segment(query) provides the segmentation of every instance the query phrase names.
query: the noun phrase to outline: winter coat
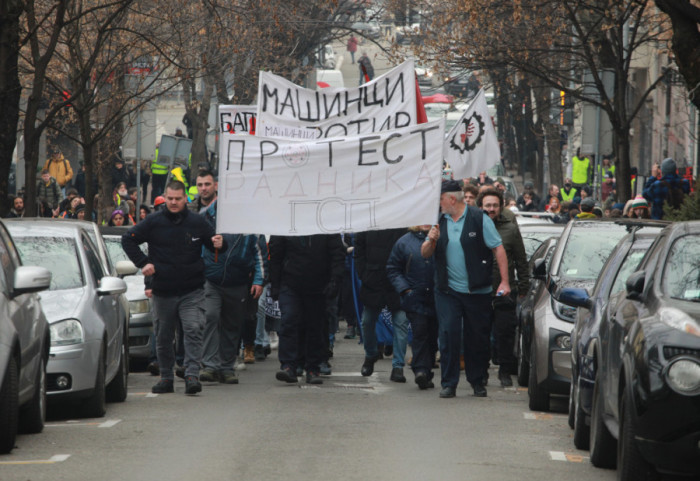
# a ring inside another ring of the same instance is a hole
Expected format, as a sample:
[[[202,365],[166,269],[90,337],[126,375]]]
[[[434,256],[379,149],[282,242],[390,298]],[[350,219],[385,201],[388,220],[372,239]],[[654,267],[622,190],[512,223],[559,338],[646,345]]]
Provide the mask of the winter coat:
[[[204,274],[204,262],[201,256],[203,245],[211,251],[215,251],[211,238],[215,235],[214,228],[200,215],[191,213],[186,209],[174,215],[166,209],[150,215],[130,229],[122,237],[122,245],[125,252],[139,269],[149,263],[153,264],[155,268],[153,279],[153,294],[166,297],[183,295],[203,287],[205,279]],[[144,254],[138,246],[143,242],[148,242],[148,255]],[[228,246],[225,239],[221,251],[227,250]]]
[[[269,241],[270,263],[270,278],[272,291],[278,291],[282,285],[305,294],[322,294],[331,281],[340,286],[344,269],[343,264],[345,252],[340,235],[319,235],[306,236],[271,236]]]
[[[52,158],[47,159],[43,168],[48,170],[50,174],[57,182],[60,187],[65,187],[73,177],[73,171],[69,161],[60,153],[59,157],[55,160]]]
[[[362,284],[360,291],[360,301],[365,305],[377,308],[388,306],[390,310],[396,310],[400,308],[400,300],[398,295],[387,276],[386,267],[389,256],[396,241],[406,233],[406,228],[363,232],[356,234],[354,253],[357,271]]]
[[[516,286],[516,270],[517,272],[517,289],[520,294],[524,294],[528,291],[530,280],[530,274],[527,257],[522,238],[517,222],[513,213],[506,209],[494,221],[495,226],[502,239],[502,243],[505,250],[508,263],[509,284],[513,290]],[[494,261],[493,276],[493,292],[495,293],[501,281],[500,272],[498,268],[498,264]]]
[[[424,232],[409,232],[402,236],[394,245],[386,265],[387,276],[396,291],[400,296],[401,308],[407,312],[414,312],[425,315],[435,316],[435,309],[433,288],[434,284],[435,264],[434,257],[423,258],[421,254],[421,247],[428,235]]]
[[[229,248],[224,251],[212,252],[206,249],[201,250],[205,266],[205,276],[208,281],[220,286],[257,285],[263,286],[268,266],[266,246],[264,242],[260,243],[260,236],[256,235],[230,234],[222,234]],[[217,204],[215,200],[205,212],[204,217],[215,230],[216,224]]]
[[[37,198],[44,198],[52,210],[59,206],[63,196],[60,187],[55,178],[51,177],[49,181],[49,185],[45,184],[43,180],[39,180],[36,190],[36,194]]]

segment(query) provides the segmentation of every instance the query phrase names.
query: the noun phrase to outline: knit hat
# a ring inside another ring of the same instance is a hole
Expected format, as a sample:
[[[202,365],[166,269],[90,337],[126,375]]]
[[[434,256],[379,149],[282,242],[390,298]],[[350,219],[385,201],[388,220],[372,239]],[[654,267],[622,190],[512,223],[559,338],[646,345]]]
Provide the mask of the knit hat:
[[[442,182],[441,191],[441,195],[442,193],[451,192],[459,192],[462,190],[458,182],[453,180],[443,180]]]
[[[661,170],[662,176],[663,176],[676,173],[677,167],[675,161],[671,158],[665,158],[661,165]]]
[[[595,201],[590,197],[588,197],[584,199],[583,198],[580,204],[581,208],[581,210],[588,212],[592,211],[592,210],[595,205]]]
[[[125,218],[126,217],[124,213],[125,212],[120,209],[115,209],[112,213],[110,218],[113,219],[116,215],[120,215]]]
[[[631,209],[640,208],[647,208],[648,210],[648,203],[645,198],[641,195],[637,195],[634,199],[631,205]]]

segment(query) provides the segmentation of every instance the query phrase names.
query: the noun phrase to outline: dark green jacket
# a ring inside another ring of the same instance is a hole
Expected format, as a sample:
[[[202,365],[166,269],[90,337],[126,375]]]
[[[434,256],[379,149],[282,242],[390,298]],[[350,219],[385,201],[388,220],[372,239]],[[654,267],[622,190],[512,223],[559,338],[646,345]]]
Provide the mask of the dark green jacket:
[[[495,219],[494,223],[496,228],[502,239],[503,246],[506,252],[508,263],[509,283],[512,290],[517,289],[520,295],[525,294],[529,288],[530,276],[526,254],[521,234],[514,214],[508,209],[504,209],[502,213]],[[497,263],[494,261],[493,278],[493,292],[495,293],[498,286],[501,280]],[[516,270],[517,272],[517,286],[516,283]]]

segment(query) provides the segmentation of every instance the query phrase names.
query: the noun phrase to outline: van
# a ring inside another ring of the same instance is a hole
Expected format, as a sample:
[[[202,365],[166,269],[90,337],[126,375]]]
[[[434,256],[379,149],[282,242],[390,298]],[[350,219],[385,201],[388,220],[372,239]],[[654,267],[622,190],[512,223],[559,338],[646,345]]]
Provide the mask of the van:
[[[344,79],[341,71],[336,69],[316,69],[316,79],[317,85],[322,82],[327,85],[321,85],[326,86],[340,88],[345,88]]]

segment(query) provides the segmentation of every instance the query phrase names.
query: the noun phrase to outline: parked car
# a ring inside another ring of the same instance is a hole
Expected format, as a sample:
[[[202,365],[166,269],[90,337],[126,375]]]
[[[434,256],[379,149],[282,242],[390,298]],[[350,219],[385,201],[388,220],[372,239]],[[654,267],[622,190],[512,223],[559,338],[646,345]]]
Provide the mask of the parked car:
[[[365,22],[356,22],[352,24],[351,29],[363,36],[369,38],[373,39],[377,39],[381,37],[381,27],[378,21],[374,20],[372,20]]]
[[[663,226],[659,226],[655,232],[647,227],[645,235],[634,231],[622,238],[607,260],[590,295],[579,288],[563,288],[558,298],[563,304],[572,305],[566,300],[572,296],[582,295],[590,300],[585,307],[578,308],[571,338],[572,349],[571,354],[571,366],[572,378],[569,401],[569,422],[574,431],[574,444],[579,449],[589,449],[589,430],[592,394],[596,373],[595,352],[600,349],[598,334],[602,312],[606,309],[614,309],[613,305],[607,302],[610,298],[625,290],[625,280],[639,265],[642,258]]]
[[[6,225],[12,235],[23,262],[44,267],[52,273],[50,289],[41,295],[41,304],[50,325],[51,341],[50,356],[47,367],[47,391],[49,401],[81,400],[83,413],[89,417],[103,417],[106,411],[106,400],[120,402],[126,400],[128,376],[128,328],[129,306],[124,294],[127,288],[126,283],[105,270],[104,264],[84,222],[59,219],[8,219]],[[115,270],[120,272],[120,265]]]
[[[544,276],[532,276],[529,289],[517,307],[518,329],[516,336],[517,378],[518,384],[524,387],[528,385],[530,366],[530,349],[534,325],[533,321],[535,301],[541,297],[546,290],[545,280]],[[534,273],[534,265],[541,263],[545,265],[549,264],[558,240],[559,236],[549,238],[542,242],[529,259],[529,270]]]
[[[35,293],[48,288],[51,280],[51,273],[44,268],[22,264],[14,243],[4,225],[0,224],[0,453],[8,453],[14,448],[17,432],[36,433],[43,431],[46,412],[46,366],[49,356],[50,336],[48,323]]]
[[[528,260],[530,259],[538,247],[546,240],[551,237],[557,237],[563,232],[565,225],[539,222],[537,223],[519,223],[519,228],[523,241]],[[522,216],[516,215],[516,219],[518,218],[522,219]]]
[[[145,288],[144,277],[134,265],[133,273],[122,277],[127,285],[126,297],[129,303],[129,355],[131,368],[146,366],[153,351],[153,317],[151,301],[145,294]],[[122,248],[121,237],[127,231],[129,227],[120,227],[102,226],[100,230],[106,245],[110,259],[113,264],[126,263],[133,265]],[[140,248],[147,253],[145,244]]]
[[[580,220],[569,223],[563,231],[548,265],[542,260],[535,261],[533,277],[545,281],[545,289],[540,289],[533,300],[532,333],[529,346],[524,345],[522,349],[529,349],[529,367],[528,390],[530,409],[544,411],[549,410],[550,398],[551,394],[568,396],[570,388],[571,370],[571,341],[570,336],[574,321],[575,309],[557,301],[557,294],[560,289],[571,286],[586,288],[592,287],[610,253],[620,240],[627,233],[628,225],[625,221]]]
[[[630,275],[625,282],[625,290],[611,297],[608,308],[603,310],[599,330],[599,350],[594,353],[597,366],[593,390],[590,439],[591,461],[597,467],[618,467],[618,479],[624,481],[657,479],[659,472],[700,477],[700,221],[671,224],[663,230],[642,260],[638,270]],[[586,308],[591,302],[584,291],[564,297],[570,304]]]

